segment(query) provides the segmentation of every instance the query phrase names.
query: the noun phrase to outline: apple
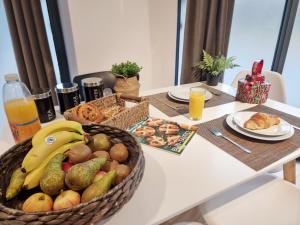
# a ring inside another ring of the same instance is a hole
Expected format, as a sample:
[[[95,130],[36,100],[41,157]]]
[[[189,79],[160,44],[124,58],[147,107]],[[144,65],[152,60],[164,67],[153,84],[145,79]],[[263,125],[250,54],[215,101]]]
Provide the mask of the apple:
[[[54,202],[53,209],[54,210],[58,210],[67,208],[71,208],[79,204],[80,204],[80,194],[76,192],[71,190],[67,190],[60,193],[56,198]]]
[[[104,158],[102,157],[106,158],[109,162],[111,159],[111,158],[108,152],[106,151],[96,151],[92,153],[92,157],[95,158],[97,157]]]
[[[70,162],[63,162],[62,165],[62,170],[66,173],[74,164]]]
[[[53,202],[52,198],[48,195],[40,192],[41,193],[36,193],[32,195],[28,198],[25,201],[22,207],[22,210],[26,212],[34,212],[51,211],[53,206]]]
[[[104,171],[100,171],[98,172],[97,172],[93,180],[93,182],[96,182],[103,178],[103,176],[107,173]]]

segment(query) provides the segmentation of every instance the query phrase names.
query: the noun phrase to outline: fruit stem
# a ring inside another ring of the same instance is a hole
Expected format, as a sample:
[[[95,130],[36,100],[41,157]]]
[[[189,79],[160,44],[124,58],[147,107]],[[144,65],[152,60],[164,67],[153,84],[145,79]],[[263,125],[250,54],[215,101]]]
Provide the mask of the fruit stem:
[[[91,138],[93,137],[86,133],[82,134],[84,135],[84,139],[85,143],[87,143],[91,141],[92,141],[93,138]]]

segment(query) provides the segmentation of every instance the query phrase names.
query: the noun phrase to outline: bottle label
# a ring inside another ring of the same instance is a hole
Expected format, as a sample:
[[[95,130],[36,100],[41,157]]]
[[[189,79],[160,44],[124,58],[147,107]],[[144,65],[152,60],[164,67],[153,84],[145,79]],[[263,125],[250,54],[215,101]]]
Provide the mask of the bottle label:
[[[22,141],[31,137],[41,128],[39,119],[37,118],[36,118],[32,120],[24,123],[19,124],[13,123],[9,123],[13,136],[16,142],[17,143]]]

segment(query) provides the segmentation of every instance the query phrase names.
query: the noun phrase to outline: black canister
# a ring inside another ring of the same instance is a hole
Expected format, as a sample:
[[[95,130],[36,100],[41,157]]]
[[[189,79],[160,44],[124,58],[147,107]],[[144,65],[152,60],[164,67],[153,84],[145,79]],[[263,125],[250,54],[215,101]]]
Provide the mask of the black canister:
[[[32,91],[36,105],[38,112],[39,118],[42,123],[45,123],[54,120],[56,117],[52,98],[51,94],[51,90],[47,89],[34,89]]]
[[[88,78],[86,78],[81,81],[82,83],[83,90],[85,97],[85,101],[87,102],[103,97],[103,93],[104,85],[102,78],[92,77]]]
[[[61,114],[62,114],[67,110],[76,106],[80,104],[80,101],[78,84],[74,83],[62,83],[56,85],[56,90],[58,98],[60,109]]]

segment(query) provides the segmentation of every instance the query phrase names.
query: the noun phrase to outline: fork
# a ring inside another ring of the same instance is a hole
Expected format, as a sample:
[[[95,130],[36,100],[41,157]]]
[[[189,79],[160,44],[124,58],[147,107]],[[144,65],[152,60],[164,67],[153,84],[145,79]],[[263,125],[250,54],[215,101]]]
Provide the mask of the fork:
[[[293,128],[299,130],[300,130],[300,127],[299,127],[292,125]]]
[[[252,151],[248,149],[237,143],[229,138],[225,136],[217,129],[214,129],[210,130],[211,133],[218,137],[222,137],[233,144],[239,148],[243,151],[249,154],[252,152]]]

